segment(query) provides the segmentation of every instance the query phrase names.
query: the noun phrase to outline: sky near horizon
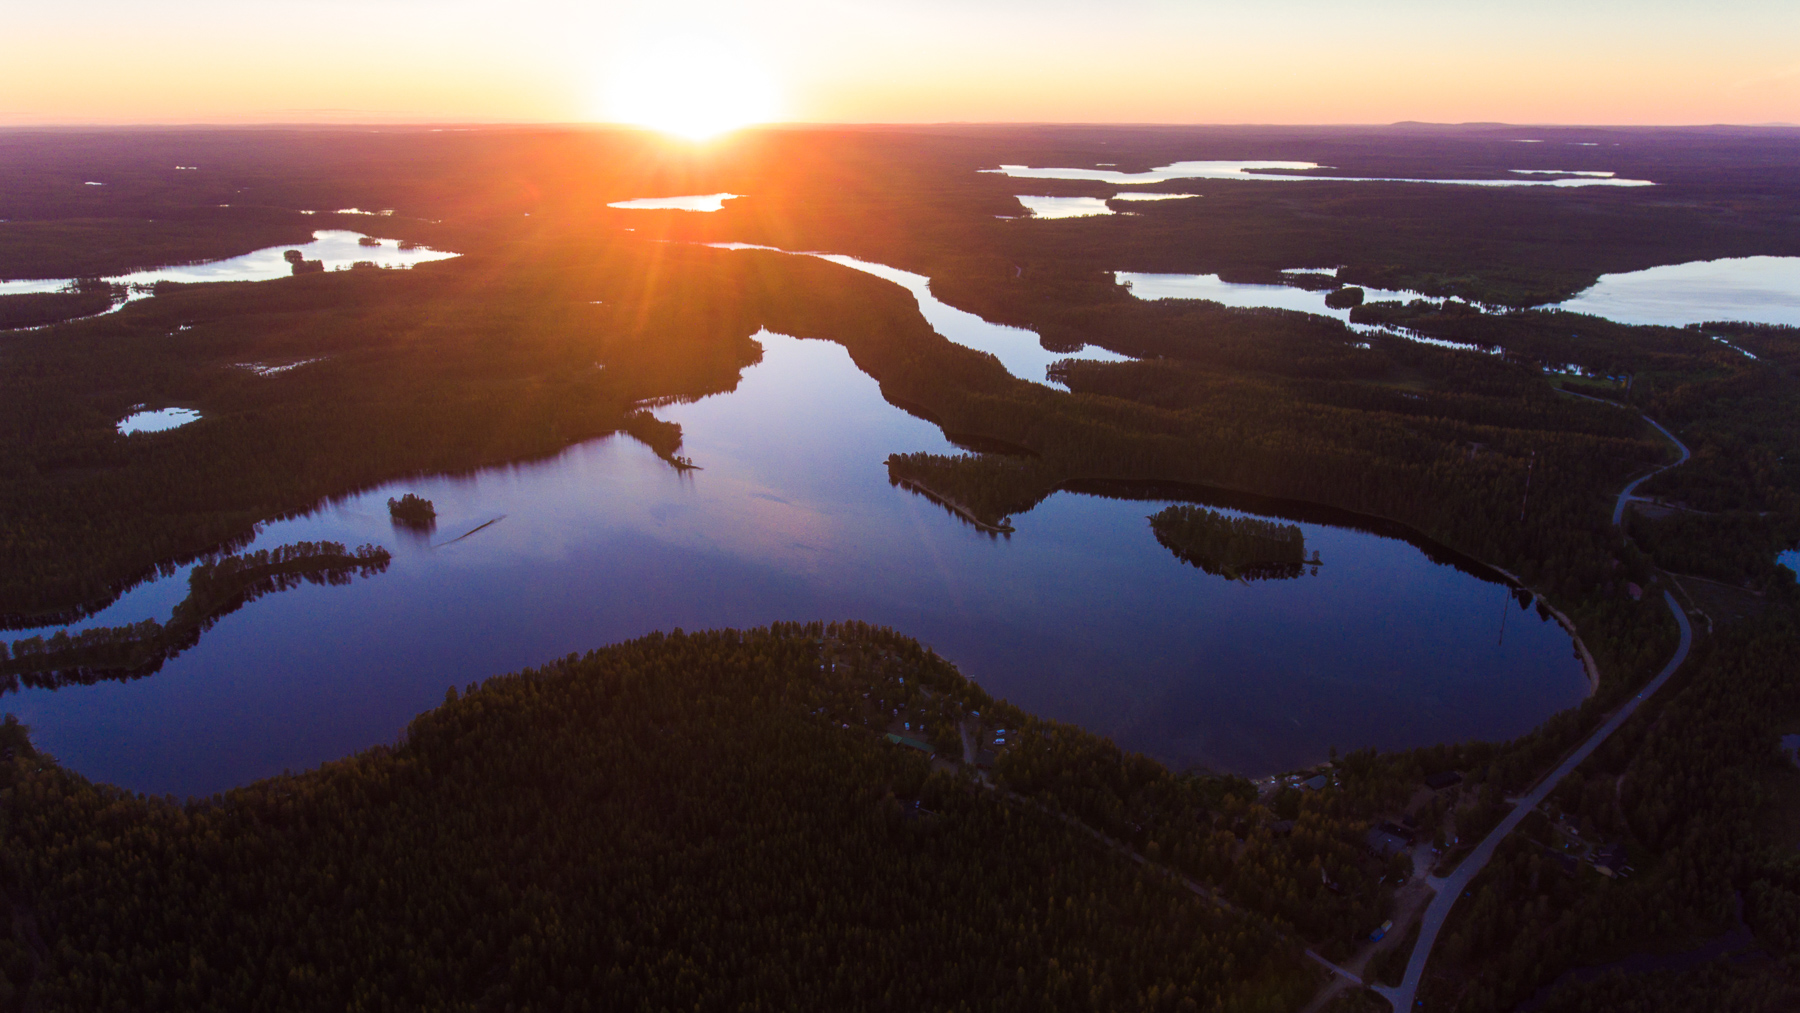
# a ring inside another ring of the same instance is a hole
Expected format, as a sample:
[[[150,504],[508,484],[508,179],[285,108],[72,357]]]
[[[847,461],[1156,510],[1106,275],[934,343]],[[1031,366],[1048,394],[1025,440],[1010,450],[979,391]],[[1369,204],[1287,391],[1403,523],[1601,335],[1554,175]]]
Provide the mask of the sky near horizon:
[[[1384,123],[1393,121],[1648,124],[1800,122],[1800,4],[1786,0],[1377,0],[1361,3],[1288,0],[1280,5],[1176,0],[763,0],[759,3],[496,0],[71,0],[57,4],[10,0],[0,36],[0,124],[614,121],[633,118],[645,99],[682,86],[744,109],[744,118],[821,122],[946,122]]]

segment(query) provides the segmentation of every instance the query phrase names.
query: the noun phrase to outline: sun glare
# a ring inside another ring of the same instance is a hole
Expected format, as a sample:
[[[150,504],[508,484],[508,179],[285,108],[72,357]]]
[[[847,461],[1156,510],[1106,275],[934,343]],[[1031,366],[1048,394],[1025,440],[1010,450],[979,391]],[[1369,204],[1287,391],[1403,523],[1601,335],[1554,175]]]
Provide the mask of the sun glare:
[[[714,39],[685,37],[665,39],[630,53],[617,64],[611,77],[607,97],[611,119],[701,141],[747,125],[769,121],[778,110],[777,90],[770,72],[747,53]]]

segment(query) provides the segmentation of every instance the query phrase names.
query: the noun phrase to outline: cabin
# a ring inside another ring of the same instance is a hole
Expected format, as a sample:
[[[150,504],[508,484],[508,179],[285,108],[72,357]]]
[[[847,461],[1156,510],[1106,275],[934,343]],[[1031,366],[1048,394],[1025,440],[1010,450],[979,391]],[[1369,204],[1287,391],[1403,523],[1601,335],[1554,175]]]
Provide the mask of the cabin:
[[[934,758],[936,754],[934,747],[918,739],[889,732],[885,737],[890,743],[918,750]]]
[[[1382,859],[1386,859],[1403,852],[1411,845],[1412,841],[1385,828],[1389,825],[1370,828],[1365,837],[1366,844],[1372,852]]]
[[[1604,876],[1623,878],[1629,875],[1633,870],[1626,862],[1626,851],[1623,845],[1615,844],[1598,850],[1591,859],[1594,868]]]
[[[1304,790],[1317,791],[1321,790],[1329,784],[1329,776],[1325,774],[1319,774],[1301,782],[1298,786]]]
[[[1426,786],[1434,791],[1438,791],[1461,784],[1464,776],[1454,771],[1444,771],[1429,776],[1424,779]]]

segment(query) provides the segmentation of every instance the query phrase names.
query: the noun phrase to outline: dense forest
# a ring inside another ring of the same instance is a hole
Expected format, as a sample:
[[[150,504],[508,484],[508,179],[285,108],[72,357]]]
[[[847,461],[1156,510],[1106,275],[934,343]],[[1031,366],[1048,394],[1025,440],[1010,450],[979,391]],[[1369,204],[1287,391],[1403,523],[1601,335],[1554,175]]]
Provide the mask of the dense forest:
[[[57,292],[7,295],[0,296],[0,330],[7,330],[43,326],[69,319],[100,314],[114,306],[124,294],[114,291],[114,286],[92,279],[79,282],[68,290]]]
[[[1060,817],[875,734],[889,716],[871,694],[918,721],[926,712],[995,721],[1004,712],[916,642],[855,624],[652,637],[450,692],[444,705],[414,721],[401,744],[184,805],[90,784],[33,751],[18,724],[7,723],[0,775],[0,886],[14,915],[0,944],[0,1002],[8,1009],[65,1010],[407,1008],[627,1009],[1276,1010],[1294,1007],[1315,985],[1296,944],[1254,917],[1224,909],[1104,846]],[[1075,785],[1045,763],[1109,748],[1061,728],[1008,779],[1047,797],[1099,798],[1107,784]],[[1149,800],[1168,774],[1112,752],[1112,768]]]
[[[1716,988],[1739,1004],[1702,1006],[1774,1013],[1800,1002],[1800,886],[1793,857],[1800,806],[1800,770],[1778,750],[1779,735],[1800,719],[1800,630],[1791,603],[1759,620],[1722,629],[1681,688],[1641,712],[1553,794],[1550,802],[1509,839],[1452,915],[1424,992],[1431,1008],[1482,1011],[1509,1010],[1571,969],[1603,966],[1636,953],[1666,959],[1674,966],[1649,977],[1622,978],[1619,971],[1586,981],[1572,977],[1551,992],[1546,1009],[1690,1009],[1679,1000]],[[1580,844],[1623,844],[1632,870],[1627,877],[1601,875],[1587,865],[1557,857]],[[1751,932],[1702,959],[1698,968],[1679,969],[1681,954],[1730,935],[1740,916]],[[1739,968],[1713,966],[1712,957],[1751,958]]]
[[[1205,182],[1203,200],[1153,202],[1107,219],[1008,222],[1017,183],[975,168],[1117,161],[1243,156],[1329,159],[1348,175],[1502,173],[1518,139],[1494,130],[932,130],[760,131],[701,155],[661,155],[603,131],[323,136],[270,130],[255,146],[196,132],[0,139],[0,277],[91,277],[301,241],[337,207],[394,208],[389,234],[465,255],[410,271],[317,272],[257,285],[167,286],[109,316],[0,335],[0,616],[13,627],[90,613],[135,580],[204,558],[172,620],[14,644],[0,663],[26,683],[146,670],[235,603],[326,573],[379,572],[378,550],[313,547],[317,559],[231,557],[260,522],[392,479],[530,459],[609,433],[635,437],[680,468],[681,431],[648,407],[730,389],[759,356],[758,328],[840,342],[889,398],[986,453],[891,457],[890,479],[997,533],[1057,487],[1206,489],[1330,507],[1517,575],[1519,605],[1570,620],[1601,675],[1593,697],[1514,741],[1337,757],[1319,790],[1170,770],[987,698],[909,640],[854,625],[651,638],[485,684],[420,718],[400,746],[186,805],[131,796],[59,769],[9,724],[0,779],[1,882],[15,913],[1,960],[8,1008],[495,1007],[1293,1009],[1313,990],[1299,947],[1345,958],[1388,913],[1402,869],[1371,853],[1364,834],[1404,815],[1454,863],[1545,770],[1666,660],[1676,635],[1659,593],[1673,587],[1708,629],[1687,669],[1506,842],[1440,938],[1423,996],[1430,1009],[1673,1010],[1707,996],[1757,1013],[1796,1006],[1800,787],[1774,742],[1795,729],[1795,578],[1770,558],[1800,535],[1800,331],[1742,323],[1646,328],[1524,307],[1567,297],[1602,273],[1702,257],[1798,252],[1794,145],[1728,133],[1618,132],[1601,168],[1657,180],[1655,189],[1569,194],[1375,184]],[[936,334],[895,286],[813,259],[695,248],[696,239],[842,252],[928,274],[939,297],[1069,352],[1092,343],[1135,361],[1059,363],[1052,391]],[[1113,271],[1209,272],[1264,283],[1304,265],[1338,265],[1330,281],[1483,302],[1362,303],[1351,319],[1394,331],[1364,334],[1322,316],[1133,297]],[[89,283],[70,293],[0,298],[0,327],[86,316],[113,294]],[[722,190],[747,194],[716,215],[611,212],[611,199]],[[1672,452],[1640,414],[1677,432],[1694,459],[1645,483],[1622,531],[1609,522],[1614,495]],[[200,406],[203,419],[170,432],[119,436],[113,424],[135,406]],[[1690,967],[1673,958],[1738,931],[1739,900],[1751,958]],[[1625,849],[1629,878],[1566,861],[1602,842]],[[1104,184],[1033,181],[1058,196],[1107,196]],[[1673,961],[1649,976],[1606,967],[1644,953]],[[1421,778],[1452,770],[1464,781],[1421,801]],[[1744,605],[1736,625],[1686,578]],[[880,732],[916,737],[939,756],[888,745]],[[1229,544],[1210,555],[1222,573],[1245,573]]]

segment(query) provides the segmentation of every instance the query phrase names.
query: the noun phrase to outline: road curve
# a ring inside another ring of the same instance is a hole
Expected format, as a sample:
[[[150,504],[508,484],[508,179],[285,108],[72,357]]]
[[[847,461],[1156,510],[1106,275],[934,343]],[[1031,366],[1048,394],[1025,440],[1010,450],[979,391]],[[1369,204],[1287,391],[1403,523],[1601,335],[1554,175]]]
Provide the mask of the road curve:
[[[1660,424],[1646,416],[1640,416],[1646,422],[1653,426],[1679,450],[1680,456],[1676,461],[1656,469],[1632,481],[1626,486],[1617,499],[1613,513],[1612,522],[1615,526],[1621,526],[1625,509],[1640,484],[1652,477],[1686,462],[1691,456],[1689,449],[1677,438]]]
[[[1419,939],[1409,960],[1403,981],[1398,987],[1375,985],[1371,988],[1390,1002],[1397,1013],[1408,1013],[1414,1007],[1416,992],[1436,939],[1453,906],[1495,852],[1500,842],[1553,791],[1560,781],[1587,758],[1634,713],[1643,702],[1659,690],[1680,667],[1688,655],[1692,640],[1691,624],[1671,592],[1665,591],[1665,600],[1677,622],[1680,636],[1677,649],[1659,674],[1600,727],[1514,807],[1449,877],[1432,880],[1438,891],[1422,917]]]
[[[1627,484],[1617,498],[1611,520],[1615,527],[1622,525],[1624,511],[1640,484],[1652,477],[1686,462],[1692,457],[1691,452],[1677,437],[1659,423],[1645,415],[1639,416],[1669,440],[1678,450],[1680,455],[1677,460],[1653,470]],[[1621,404],[1559,388],[1561,393],[1621,408],[1626,408]]]

